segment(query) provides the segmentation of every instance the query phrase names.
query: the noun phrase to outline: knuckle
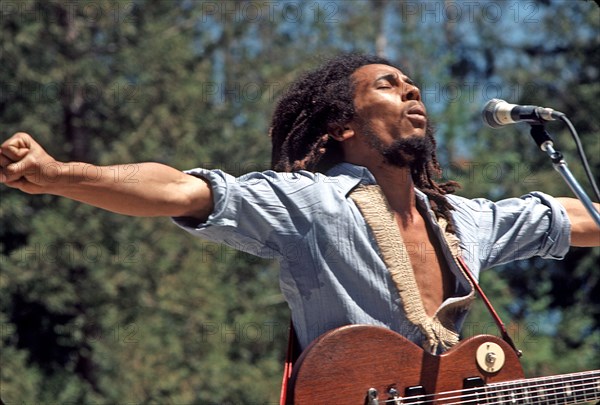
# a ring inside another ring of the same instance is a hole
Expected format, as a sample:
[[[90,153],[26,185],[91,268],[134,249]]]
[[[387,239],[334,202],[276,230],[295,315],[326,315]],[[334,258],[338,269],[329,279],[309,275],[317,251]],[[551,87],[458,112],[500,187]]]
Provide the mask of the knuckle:
[[[25,132],[18,132],[14,134],[13,137],[30,138],[32,137],[27,133]]]
[[[19,173],[22,169],[21,165],[17,164],[10,164],[12,165],[8,165],[5,169],[5,172],[10,175],[14,175]]]

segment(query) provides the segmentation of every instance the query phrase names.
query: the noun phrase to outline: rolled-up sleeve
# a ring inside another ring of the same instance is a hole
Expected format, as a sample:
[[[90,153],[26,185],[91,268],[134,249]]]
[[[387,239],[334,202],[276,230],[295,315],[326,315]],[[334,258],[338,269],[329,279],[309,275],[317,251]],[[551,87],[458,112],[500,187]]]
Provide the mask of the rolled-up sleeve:
[[[456,209],[453,213],[463,250],[472,261],[478,261],[481,269],[488,268],[511,261],[525,259],[537,256],[550,259],[562,259],[568,251],[570,243],[570,223],[564,207],[554,198],[541,192],[533,192],[518,198],[512,198],[494,202],[484,199],[469,200],[454,196],[450,197]]]
[[[206,179],[212,187],[214,210],[205,222],[199,223],[188,218],[172,218],[176,224],[192,234],[207,240],[227,245],[236,249],[262,257],[276,258],[282,254],[281,249],[301,237],[303,229],[310,225],[310,218],[320,203],[317,192],[312,190],[316,180],[315,175],[308,173],[278,173],[270,171],[250,173],[240,177],[234,177],[220,170],[193,169],[185,173]]]

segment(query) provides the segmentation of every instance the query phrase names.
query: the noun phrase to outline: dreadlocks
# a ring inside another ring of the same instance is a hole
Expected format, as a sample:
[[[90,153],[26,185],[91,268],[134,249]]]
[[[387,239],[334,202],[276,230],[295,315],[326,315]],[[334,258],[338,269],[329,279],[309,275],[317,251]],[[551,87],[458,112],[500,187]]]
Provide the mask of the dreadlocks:
[[[396,67],[387,60],[376,56],[354,54],[335,57],[318,69],[304,74],[295,82],[279,101],[273,116],[270,132],[272,139],[272,166],[274,170],[287,172],[300,170],[323,171],[343,161],[341,144],[327,134],[332,126],[342,126],[353,119],[355,113],[353,101],[354,97],[354,86],[351,76],[361,66],[372,64],[381,64]],[[454,192],[459,185],[455,181],[439,184],[433,180],[441,175],[441,169],[435,153],[435,141],[432,130],[428,130],[426,135],[433,146],[430,158],[415,167],[411,166],[411,175],[416,187],[428,196],[432,208],[436,215],[445,218],[449,224],[448,231],[453,232],[451,216],[449,211],[453,209],[446,199],[445,194]]]

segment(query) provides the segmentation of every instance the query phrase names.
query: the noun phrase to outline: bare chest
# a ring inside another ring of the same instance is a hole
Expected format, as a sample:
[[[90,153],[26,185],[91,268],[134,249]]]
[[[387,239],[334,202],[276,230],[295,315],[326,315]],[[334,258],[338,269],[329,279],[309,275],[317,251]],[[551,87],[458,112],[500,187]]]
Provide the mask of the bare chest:
[[[433,316],[444,300],[452,294],[454,286],[454,277],[447,265],[440,250],[433,241],[435,237],[428,229],[424,222],[421,221],[417,223],[409,226],[403,226],[398,224],[414,274],[415,280],[426,312],[429,316]]]

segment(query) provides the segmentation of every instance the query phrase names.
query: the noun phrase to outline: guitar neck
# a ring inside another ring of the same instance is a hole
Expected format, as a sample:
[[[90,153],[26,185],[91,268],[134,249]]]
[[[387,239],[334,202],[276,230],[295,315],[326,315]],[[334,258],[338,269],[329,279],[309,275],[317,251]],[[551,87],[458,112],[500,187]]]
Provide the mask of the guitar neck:
[[[509,381],[487,385],[477,394],[477,398],[488,404],[520,403],[543,404],[580,404],[600,399],[600,370],[545,377]]]

